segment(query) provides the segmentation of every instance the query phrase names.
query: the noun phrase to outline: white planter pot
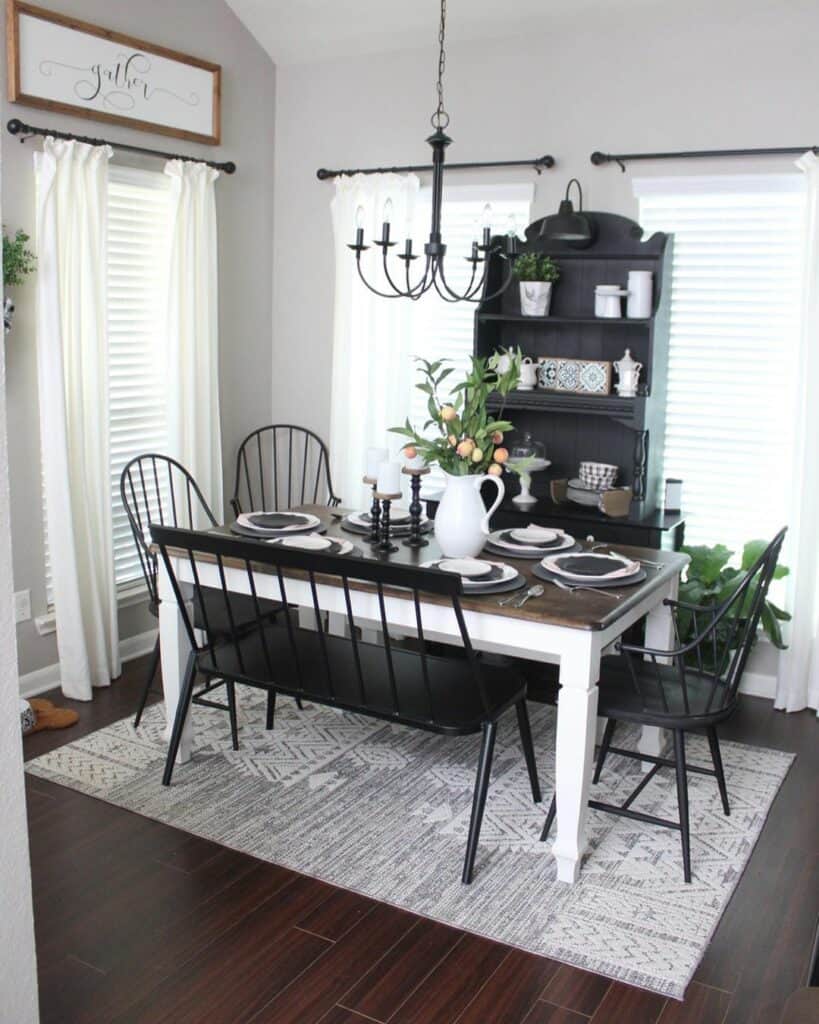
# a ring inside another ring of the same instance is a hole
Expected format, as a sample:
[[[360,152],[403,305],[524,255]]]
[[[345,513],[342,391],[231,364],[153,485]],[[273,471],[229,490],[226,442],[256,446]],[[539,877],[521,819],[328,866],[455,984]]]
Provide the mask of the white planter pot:
[[[519,281],[521,311],[523,315],[532,316],[546,316],[549,312],[552,290],[552,282],[525,282]]]
[[[504,484],[499,477],[487,475],[455,476],[446,473],[446,487],[435,516],[434,534],[444,557],[475,557],[480,553],[490,532],[489,525],[491,517],[503,499],[505,491]],[[491,508],[487,512],[480,494],[481,486],[488,479],[497,485],[498,495]]]

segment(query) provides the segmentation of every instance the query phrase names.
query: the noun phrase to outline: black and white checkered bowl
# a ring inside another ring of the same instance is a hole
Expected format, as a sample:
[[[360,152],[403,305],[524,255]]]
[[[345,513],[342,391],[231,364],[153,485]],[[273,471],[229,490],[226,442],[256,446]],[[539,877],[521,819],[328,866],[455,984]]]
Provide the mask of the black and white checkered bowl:
[[[615,465],[596,462],[586,461],[579,464],[579,477],[583,484],[592,489],[602,490],[614,485],[620,467]]]

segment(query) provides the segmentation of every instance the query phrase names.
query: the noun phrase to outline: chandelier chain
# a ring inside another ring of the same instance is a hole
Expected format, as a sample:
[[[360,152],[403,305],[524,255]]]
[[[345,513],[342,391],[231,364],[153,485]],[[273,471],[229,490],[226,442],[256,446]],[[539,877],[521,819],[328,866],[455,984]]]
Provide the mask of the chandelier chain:
[[[431,121],[434,128],[443,130],[448,126],[450,118],[444,106],[443,87],[443,79],[446,63],[445,38],[446,26],[446,0],[441,0],[441,10],[439,30],[439,56],[437,81],[436,85],[438,102],[436,110],[432,116]]]

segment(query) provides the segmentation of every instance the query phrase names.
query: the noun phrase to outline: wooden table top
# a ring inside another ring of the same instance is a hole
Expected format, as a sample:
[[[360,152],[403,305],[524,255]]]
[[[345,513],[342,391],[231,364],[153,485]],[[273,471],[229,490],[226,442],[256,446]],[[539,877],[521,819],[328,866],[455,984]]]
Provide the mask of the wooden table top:
[[[567,591],[543,582],[544,594],[530,599],[521,609],[498,605],[499,598],[508,595],[464,595],[460,600],[465,609],[501,616],[589,630],[601,630],[610,627],[622,614],[673,577],[680,574],[689,561],[688,556],[677,552],[660,551],[632,546],[616,545],[611,549],[637,560],[643,558],[663,564],[661,568],[646,565],[647,580],[631,586],[613,588],[598,593],[591,591]],[[326,530],[326,536],[354,542],[364,559],[387,559],[393,563],[416,566],[442,556],[432,533],[427,534],[429,545],[418,550],[403,546],[402,538],[395,538],[399,550],[387,556],[374,554],[367,537],[346,531],[341,527],[341,520],[350,510],[332,509],[318,505],[303,505],[293,510],[314,514],[320,518]],[[537,560],[509,559],[508,563],[518,569],[526,580],[527,587],[542,582],[531,571]],[[425,599],[432,603],[448,603],[448,598],[428,594]],[[351,588],[370,589],[370,584],[350,582]],[[500,555],[487,555],[494,561],[505,561]],[[229,527],[222,527],[219,532],[229,533]]]

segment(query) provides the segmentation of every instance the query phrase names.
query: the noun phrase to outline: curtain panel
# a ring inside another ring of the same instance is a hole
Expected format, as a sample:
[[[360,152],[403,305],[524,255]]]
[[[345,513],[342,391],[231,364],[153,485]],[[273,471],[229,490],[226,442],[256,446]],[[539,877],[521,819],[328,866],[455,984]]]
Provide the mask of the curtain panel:
[[[794,616],[789,632],[789,647],[780,656],[775,707],[782,710],[798,711],[809,707],[819,709],[819,464],[816,447],[819,436],[819,284],[819,158],[811,151],[799,158],[795,165],[806,175],[807,191],[802,320],[802,339],[799,353],[796,444],[794,448],[793,480],[798,481],[788,549],[792,572],[788,606]]]
[[[200,163],[172,160],[165,165],[165,173],[171,181],[171,213],[167,303],[167,359],[169,452],[193,474],[214,513],[221,519],[224,511],[219,391],[217,229],[214,184],[219,175],[216,170]]]
[[[402,439],[387,429],[402,424],[409,411],[406,404],[415,368],[410,356],[413,302],[379,297],[368,290],[358,276],[354,254],[347,246],[354,238],[357,225],[363,227],[365,239],[380,238],[386,203],[393,203],[389,215],[396,237],[412,236],[420,183],[416,175],[362,174],[338,178],[331,206],[335,253],[335,285],[330,446],[334,485],[344,504],[356,508],[370,505],[363,479],[366,447],[384,447],[397,454]],[[362,270],[375,287],[387,286],[382,274],[377,273],[380,250],[372,246],[362,257]]]
[[[36,338],[41,441],[47,525],[62,690],[66,697],[90,701],[93,687],[106,686],[120,673],[116,591],[114,577],[108,419],[108,360],[106,318],[106,224],[109,148],[46,138],[42,153],[35,154],[35,171],[38,180],[36,222],[38,253]]]

